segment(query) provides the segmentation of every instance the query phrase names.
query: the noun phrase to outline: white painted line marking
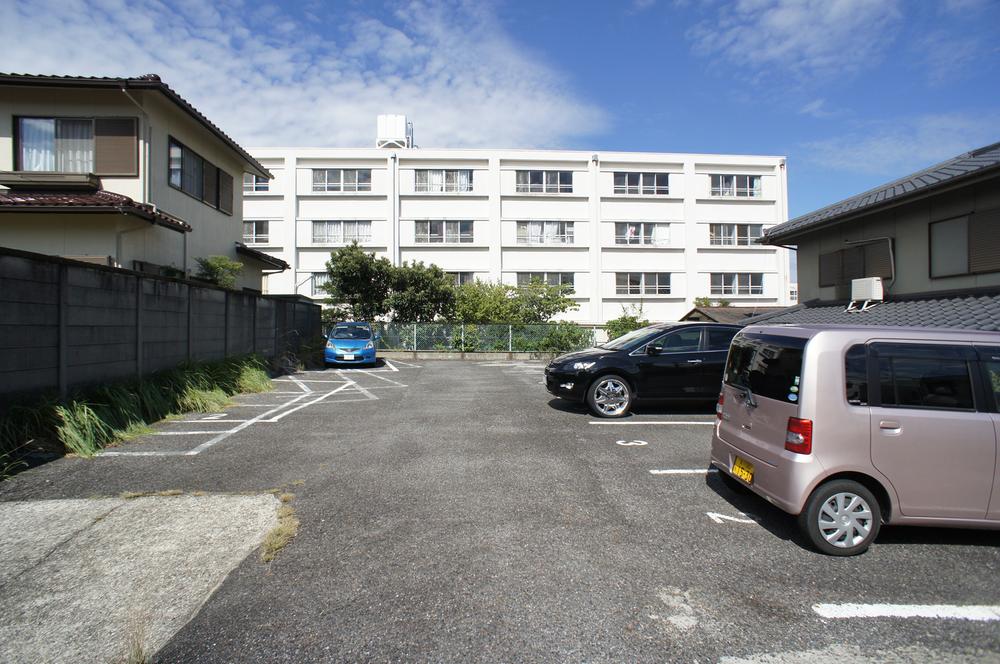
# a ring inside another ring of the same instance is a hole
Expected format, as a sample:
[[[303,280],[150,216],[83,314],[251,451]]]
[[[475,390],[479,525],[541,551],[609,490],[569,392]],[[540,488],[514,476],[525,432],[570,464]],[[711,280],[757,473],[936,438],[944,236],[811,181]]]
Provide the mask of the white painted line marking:
[[[294,382],[298,384],[309,383],[333,383],[337,384],[344,383],[344,380],[313,379],[311,378],[304,378],[300,380],[294,380]],[[273,379],[276,381],[286,381],[286,379]]]
[[[605,421],[589,421],[589,424],[602,425],[703,425],[714,426],[715,422],[697,421]]]
[[[394,359],[395,363],[398,364],[414,368],[421,368],[422,365],[417,365],[410,363],[405,362],[397,359]],[[386,364],[390,364],[388,360],[386,360]]]
[[[648,445],[647,441],[639,440],[632,440],[628,441],[624,440],[617,440],[616,444],[620,446],[644,446]]]
[[[208,415],[203,417],[201,421],[208,421],[217,420],[226,416],[225,411],[220,413],[216,413]]]
[[[363,370],[357,370],[357,372],[363,373],[377,379],[387,382],[391,383],[396,386],[403,387],[407,387],[404,385],[394,380],[383,377],[375,374],[375,373]]]
[[[301,381],[297,379],[293,376],[289,376],[289,380],[299,386],[302,391],[308,393],[312,392],[313,390]]]
[[[719,471],[713,467],[708,469],[653,469],[649,471],[650,474],[655,475],[703,475],[711,473],[716,473]]]
[[[186,454],[185,452],[176,451],[124,452],[105,450],[98,455],[101,457],[111,457],[134,456],[144,457],[161,456],[182,456]]]
[[[378,400],[378,397],[359,385],[353,381],[351,381],[352,387],[366,396],[371,400]]]
[[[400,370],[394,366],[389,360],[384,360],[384,365],[388,367],[394,372],[398,372]]]
[[[200,424],[208,422],[211,423],[241,423],[248,420],[242,419],[212,419],[210,420],[174,420],[170,423],[198,423]]]
[[[281,409],[306,397],[309,393],[301,393],[300,395],[288,401],[287,403],[265,412],[225,432],[224,432],[193,449],[185,453],[185,455],[196,455],[226,439],[230,436],[250,426],[254,423],[264,419]]]
[[[216,430],[212,431],[173,431],[153,432],[152,435],[157,436],[176,436],[199,435],[210,435],[227,432],[225,430]]]
[[[757,523],[756,518],[739,511],[740,517],[735,517],[713,512],[707,512],[705,513],[715,524],[721,524],[727,521],[744,524],[752,524]]]
[[[880,617],[899,618],[922,618],[964,620],[983,622],[1000,621],[1000,605],[926,605],[904,604],[814,604],[812,609],[823,618],[876,618]]]

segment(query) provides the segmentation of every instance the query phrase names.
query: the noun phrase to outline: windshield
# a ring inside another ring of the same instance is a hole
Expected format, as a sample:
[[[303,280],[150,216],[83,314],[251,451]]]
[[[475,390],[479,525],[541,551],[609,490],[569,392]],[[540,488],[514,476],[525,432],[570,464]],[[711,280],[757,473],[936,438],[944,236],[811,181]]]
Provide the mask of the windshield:
[[[648,340],[654,336],[663,332],[664,330],[648,327],[635,330],[598,346],[598,347],[611,350],[617,350],[626,348],[641,341]]]
[[[352,339],[363,340],[371,338],[371,331],[369,327],[355,326],[339,326],[335,327],[330,337],[334,339]]]
[[[726,384],[751,391],[754,396],[794,403],[798,401],[801,389],[801,375],[803,354],[807,339],[782,336],[739,333],[734,339],[729,352],[724,378]]]

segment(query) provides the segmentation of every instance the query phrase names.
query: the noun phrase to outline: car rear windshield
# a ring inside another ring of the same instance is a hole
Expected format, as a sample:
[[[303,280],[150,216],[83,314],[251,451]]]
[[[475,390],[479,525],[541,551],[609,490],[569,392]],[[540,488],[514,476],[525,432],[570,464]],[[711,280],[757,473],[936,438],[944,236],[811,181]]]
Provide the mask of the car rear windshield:
[[[801,374],[803,354],[807,339],[774,335],[740,333],[732,341],[723,382],[734,387],[749,389],[755,397],[763,397],[790,403],[798,402],[801,391]]]
[[[330,337],[336,339],[367,339],[371,338],[371,331],[369,328],[360,326],[341,326],[339,327],[335,327]]]

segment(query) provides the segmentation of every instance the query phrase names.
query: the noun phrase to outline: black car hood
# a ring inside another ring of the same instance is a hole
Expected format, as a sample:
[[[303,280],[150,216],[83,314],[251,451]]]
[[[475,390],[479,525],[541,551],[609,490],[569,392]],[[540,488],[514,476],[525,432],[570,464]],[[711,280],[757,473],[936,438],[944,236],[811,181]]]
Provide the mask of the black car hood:
[[[596,360],[608,355],[619,352],[616,350],[612,350],[594,347],[578,351],[572,352],[567,354],[561,355],[555,358],[552,363],[557,365],[572,361],[583,361]]]

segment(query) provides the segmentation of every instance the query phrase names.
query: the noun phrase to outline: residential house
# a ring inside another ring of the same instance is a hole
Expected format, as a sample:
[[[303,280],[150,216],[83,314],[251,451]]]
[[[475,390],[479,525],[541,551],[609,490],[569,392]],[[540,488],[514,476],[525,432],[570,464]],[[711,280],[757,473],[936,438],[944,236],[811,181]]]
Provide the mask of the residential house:
[[[799,306],[754,319],[761,322],[898,325],[1000,329],[1000,142],[967,153],[766,230],[761,242],[771,246],[796,246],[798,253]],[[850,307],[853,280],[880,277],[884,296],[861,311],[862,301]]]
[[[220,254],[245,264],[237,286],[260,291],[263,274],[286,269],[286,263],[242,243],[242,184],[244,172],[265,181],[272,177],[266,169],[205,116],[154,75],[126,78],[0,74],[0,199],[0,246],[173,276],[192,275],[197,269],[196,259]]]

